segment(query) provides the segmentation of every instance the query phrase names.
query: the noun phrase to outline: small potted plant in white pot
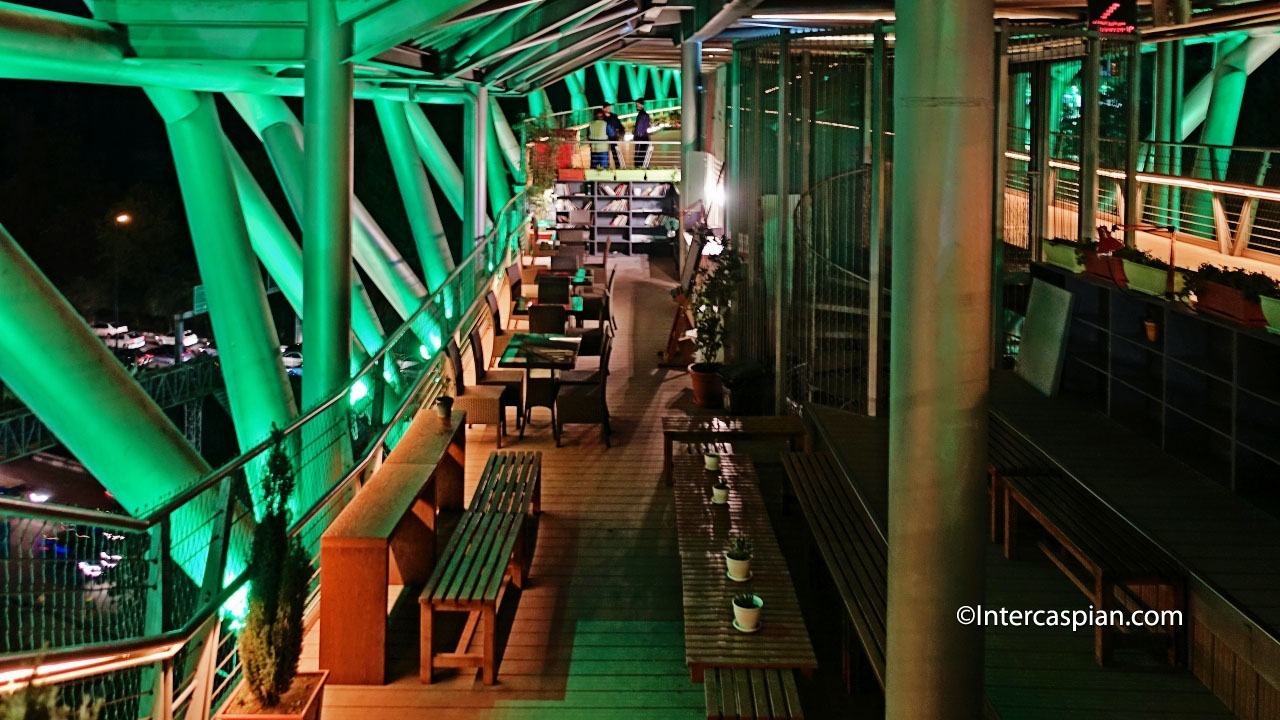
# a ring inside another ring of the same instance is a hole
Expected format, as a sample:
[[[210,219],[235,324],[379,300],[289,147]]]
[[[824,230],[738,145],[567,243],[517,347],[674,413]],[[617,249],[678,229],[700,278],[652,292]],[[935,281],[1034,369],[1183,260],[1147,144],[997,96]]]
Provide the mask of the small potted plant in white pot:
[[[713,451],[704,453],[704,469],[709,472],[718,472],[720,468],[720,457],[719,453]]]
[[[728,547],[725,552],[725,556],[728,578],[736,582],[742,582],[751,579],[752,575],[750,567],[753,554],[753,542],[750,536],[739,535],[731,538]]]
[[[712,486],[713,495],[712,496],[712,502],[715,504],[726,504],[729,490],[729,486],[722,476],[717,476]]]
[[[275,444],[269,455],[263,485],[264,512],[254,531],[249,573],[248,613],[237,641],[244,678],[217,717],[222,720],[315,720],[319,718],[328,671],[298,672],[304,632],[303,611],[312,572],[310,561],[297,536],[290,535],[288,501],[295,485],[292,464],[282,448],[283,435],[276,431]]]
[[[759,618],[763,602],[762,598],[751,592],[738,593],[733,599],[734,623],[736,629],[743,632],[755,632],[759,627]]]

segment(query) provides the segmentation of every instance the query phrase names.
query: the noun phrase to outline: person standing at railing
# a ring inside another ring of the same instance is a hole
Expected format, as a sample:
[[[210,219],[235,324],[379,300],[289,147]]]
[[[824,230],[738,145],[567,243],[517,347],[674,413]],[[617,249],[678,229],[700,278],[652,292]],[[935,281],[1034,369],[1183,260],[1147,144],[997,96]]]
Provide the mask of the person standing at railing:
[[[648,142],[650,138],[650,117],[645,109],[643,100],[637,100],[635,104],[637,112],[632,134],[634,143],[633,160],[633,165],[638,168],[647,168],[652,145]]]
[[[608,167],[608,129],[604,111],[600,109],[596,109],[593,114],[593,119],[588,126],[588,139],[590,143],[591,169],[604,169]]]
[[[610,144],[609,149],[612,154],[615,168],[625,168],[619,146],[625,135],[625,128],[620,118],[613,113],[611,104],[606,103],[603,108],[608,133],[607,138]]]

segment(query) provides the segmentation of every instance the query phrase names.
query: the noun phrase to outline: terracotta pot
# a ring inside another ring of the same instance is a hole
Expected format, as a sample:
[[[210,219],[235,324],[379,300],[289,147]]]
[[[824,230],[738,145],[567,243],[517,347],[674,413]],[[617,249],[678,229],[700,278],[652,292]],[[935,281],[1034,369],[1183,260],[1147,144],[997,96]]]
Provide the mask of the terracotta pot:
[[[715,364],[695,363],[687,367],[691,378],[694,400],[697,407],[718,409],[723,407],[723,387],[717,372],[721,365]]]
[[[1149,342],[1156,343],[1159,339],[1160,326],[1158,322],[1147,320],[1149,321],[1144,321],[1144,328],[1146,337]]]
[[[1087,252],[1084,257],[1084,274],[1093,276],[1123,286],[1127,285],[1123,262],[1119,259],[1109,256],[1100,256],[1095,253]]]
[[[264,710],[256,713],[242,712],[219,712],[216,716],[217,720],[319,720],[325,686],[329,673],[328,669],[315,672],[298,672],[293,683],[318,677],[301,708],[294,712],[283,712],[277,709]],[[228,703],[228,707],[234,707],[236,700],[246,693],[244,682],[240,682]]]
[[[1267,323],[1258,300],[1248,301],[1239,290],[1213,282],[1208,282],[1196,292],[1195,310],[1218,316],[1249,327],[1265,327]]]

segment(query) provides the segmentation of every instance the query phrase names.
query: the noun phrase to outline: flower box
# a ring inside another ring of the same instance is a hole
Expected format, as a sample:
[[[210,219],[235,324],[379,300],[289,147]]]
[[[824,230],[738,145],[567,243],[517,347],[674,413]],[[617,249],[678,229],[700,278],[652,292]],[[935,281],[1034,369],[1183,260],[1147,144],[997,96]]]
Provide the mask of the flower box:
[[[1169,270],[1138,263],[1128,260],[1122,260],[1123,270],[1127,283],[1128,288],[1142,293],[1159,297],[1165,297],[1168,284]]]
[[[1068,270],[1073,273],[1080,273],[1084,271],[1084,265],[1079,260],[1076,247],[1070,244],[1047,241],[1043,246],[1046,263]]]
[[[1195,310],[1218,316],[1249,327],[1264,327],[1268,324],[1259,301],[1246,299],[1240,290],[1214,282],[1206,282],[1196,293]]]
[[[1084,273],[1119,285],[1123,287],[1127,281],[1122,261],[1109,255],[1104,256],[1091,252],[1086,252],[1084,256]]]

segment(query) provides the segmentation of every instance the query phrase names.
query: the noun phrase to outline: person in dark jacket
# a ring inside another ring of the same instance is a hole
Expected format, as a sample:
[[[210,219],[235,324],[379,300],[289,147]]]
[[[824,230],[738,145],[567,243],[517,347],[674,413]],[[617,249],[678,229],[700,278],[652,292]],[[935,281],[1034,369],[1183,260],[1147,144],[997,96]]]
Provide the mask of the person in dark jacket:
[[[644,102],[637,99],[636,104],[637,114],[634,125],[633,132],[634,149],[633,156],[633,165],[638,168],[647,168],[651,149],[649,142],[650,136],[650,118],[644,107]]]
[[[624,140],[625,134],[625,128],[621,120],[613,111],[611,104],[604,104],[603,110],[608,131],[608,138],[615,168],[620,168],[624,167],[618,143]]]

